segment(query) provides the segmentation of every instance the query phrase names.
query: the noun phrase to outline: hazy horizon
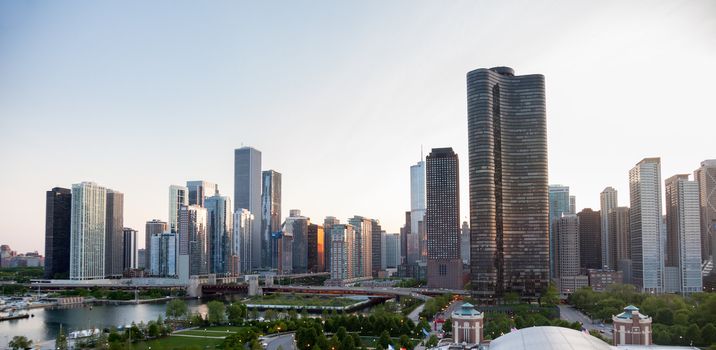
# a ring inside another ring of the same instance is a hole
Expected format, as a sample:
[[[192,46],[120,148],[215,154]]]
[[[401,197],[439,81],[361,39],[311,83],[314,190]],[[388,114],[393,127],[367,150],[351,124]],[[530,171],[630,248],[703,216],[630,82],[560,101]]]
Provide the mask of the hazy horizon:
[[[675,174],[692,173],[703,160],[716,158],[716,108],[713,103],[716,63],[716,1],[629,1],[578,2],[396,1],[280,3],[110,1],[0,2],[0,159],[5,166],[0,173],[0,191],[7,196],[0,204],[0,242],[22,253],[35,249],[44,254],[45,190],[90,180],[125,194],[124,225],[139,230],[143,248],[144,223],[152,218],[167,220],[168,186],[198,179],[217,183],[222,194],[233,197],[233,149],[246,145],[262,151],[262,167],[282,173],[283,217],[295,208],[318,223],[330,214],[344,221],[355,214],[378,219],[388,233],[398,232],[409,206],[409,167],[432,148],[453,147],[460,160],[461,219],[469,216],[466,91],[465,74],[472,69],[510,65],[518,75],[544,74],[546,85],[550,184],[565,184],[577,198],[577,208],[599,209],[599,194],[607,185],[618,189],[620,205],[628,205],[628,170],[643,158],[656,156],[662,159],[662,181]]]

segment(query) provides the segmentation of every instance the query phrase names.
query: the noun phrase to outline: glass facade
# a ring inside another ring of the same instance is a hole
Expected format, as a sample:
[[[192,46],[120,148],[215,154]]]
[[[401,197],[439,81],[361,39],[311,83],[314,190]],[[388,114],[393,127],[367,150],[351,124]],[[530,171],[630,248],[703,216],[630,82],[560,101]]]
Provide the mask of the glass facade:
[[[70,189],[60,188],[56,187],[51,190],[46,192],[46,210],[45,233],[45,267],[44,278],[48,279],[53,278],[68,278],[70,267],[70,231],[72,196]]]
[[[253,255],[249,261],[254,269],[261,267],[261,203],[262,176],[261,175],[261,152],[254,148],[250,147],[243,147],[235,150],[234,155],[234,210],[235,212],[241,209],[246,209],[254,215],[254,219],[258,224],[252,226],[251,248],[250,253]]]
[[[261,264],[263,267],[278,268],[278,251],[277,240],[272,239],[272,235],[280,232],[281,226],[281,174],[273,170],[262,171],[261,215]]]
[[[78,184],[73,184],[72,189],[70,253],[70,279],[76,280],[95,279],[105,278],[105,245],[106,223],[106,188],[91,182],[83,182]]]
[[[189,255],[189,275],[206,275],[209,271],[209,242],[207,232],[208,220],[207,209],[197,205],[180,206],[179,217],[179,255]]]
[[[207,212],[207,229],[209,266],[208,264],[209,273],[224,274],[237,274],[240,272],[233,270],[232,262],[238,253],[233,246],[233,218],[231,206],[231,200],[225,196],[214,195],[205,199],[205,205]]]

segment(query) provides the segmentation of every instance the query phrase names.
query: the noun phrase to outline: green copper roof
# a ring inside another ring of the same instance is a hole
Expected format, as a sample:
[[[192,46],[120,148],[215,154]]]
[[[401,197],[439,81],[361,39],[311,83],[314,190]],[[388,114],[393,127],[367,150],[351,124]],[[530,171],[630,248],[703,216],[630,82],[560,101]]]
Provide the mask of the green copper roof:
[[[454,315],[463,316],[478,316],[481,314],[479,311],[475,310],[473,305],[467,302],[463,304],[459,307],[461,308],[453,312]]]

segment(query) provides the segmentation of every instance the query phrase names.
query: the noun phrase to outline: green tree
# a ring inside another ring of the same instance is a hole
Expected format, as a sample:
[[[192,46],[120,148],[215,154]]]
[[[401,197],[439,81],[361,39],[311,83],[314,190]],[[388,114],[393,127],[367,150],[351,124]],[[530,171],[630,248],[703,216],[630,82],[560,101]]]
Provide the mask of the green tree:
[[[334,334],[330,339],[328,345],[330,350],[339,350],[341,346],[341,343],[337,336]]]
[[[520,298],[518,293],[514,292],[509,292],[505,294],[504,299],[505,304],[511,305],[509,304],[515,304],[519,303]]]
[[[225,304],[219,301],[210,301],[207,305],[208,312],[207,313],[207,318],[210,324],[221,324],[225,323],[226,319]]]
[[[347,334],[347,331],[345,327],[342,326],[337,330],[336,334],[339,340],[342,342],[345,338]]]
[[[348,336],[349,337],[345,337],[341,342],[341,350],[355,350],[355,345],[352,337]]]
[[[356,333],[350,333],[350,335],[353,339],[353,342],[356,348],[358,348],[362,346],[363,345],[359,335]]]
[[[248,311],[245,305],[240,303],[233,303],[226,308],[226,312],[228,317],[228,321],[234,324],[240,324],[247,315]]]
[[[409,350],[412,350],[414,347],[414,345],[410,339],[407,335],[404,334],[400,336],[399,343],[400,347],[403,347]]]
[[[252,308],[249,312],[248,314],[248,318],[252,320],[255,320],[259,318],[259,312],[256,308]]]
[[[10,342],[8,344],[13,350],[28,349],[32,348],[32,341],[27,338],[24,336],[14,336]]]
[[[442,329],[444,332],[452,332],[452,323],[451,319],[447,319],[443,324]]]
[[[188,312],[188,308],[186,302],[180,299],[173,299],[167,303],[166,312],[166,316],[171,319],[177,320],[183,318]]]
[[[711,344],[716,344],[716,328],[713,324],[709,323],[704,326],[701,330],[702,340],[702,344],[706,345]]]
[[[266,320],[273,321],[277,319],[278,317],[278,315],[276,311],[272,309],[270,309],[265,312],[265,316],[264,316]]]
[[[437,346],[438,342],[438,338],[434,335],[431,335],[425,344],[425,346],[429,348]]]
[[[550,283],[541,299],[541,303],[545,304],[546,305],[557,305],[559,302],[559,296],[557,290],[557,289],[553,283]]]
[[[258,339],[258,336],[254,330],[248,327],[244,327],[239,329],[236,333],[230,335],[225,338],[221,346],[225,349],[244,349],[244,345]]]
[[[156,322],[152,321],[150,321],[148,325],[148,327],[147,332],[149,337],[155,338],[159,336],[160,332],[160,327]]]
[[[55,342],[55,348],[58,350],[67,350],[68,348],[68,341],[63,329],[62,330],[62,326],[61,325],[57,336]]]
[[[383,332],[382,331],[378,340],[378,345],[379,345],[381,349],[387,349],[389,344],[391,344],[391,338],[389,332],[385,329]]]
[[[694,344],[701,344],[701,332],[699,328],[696,324],[690,324],[686,330],[685,337],[685,338],[689,343],[689,345]]]

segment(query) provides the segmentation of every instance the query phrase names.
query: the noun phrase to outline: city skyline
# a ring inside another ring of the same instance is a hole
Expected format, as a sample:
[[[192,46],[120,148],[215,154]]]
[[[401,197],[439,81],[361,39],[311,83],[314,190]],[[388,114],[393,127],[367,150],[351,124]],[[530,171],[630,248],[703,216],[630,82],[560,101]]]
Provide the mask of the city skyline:
[[[130,31],[147,31],[150,35],[137,43],[111,28],[111,23],[136,13],[116,11],[105,24],[69,16],[79,7],[65,4],[66,9],[8,3],[0,5],[0,21],[18,36],[0,42],[0,71],[4,78],[0,85],[0,157],[10,168],[0,174],[0,190],[16,200],[1,203],[0,240],[20,251],[44,250],[44,191],[89,180],[124,192],[124,226],[140,230],[138,247],[144,247],[142,228],[152,219],[167,221],[167,187],[200,178],[218,184],[222,194],[233,194],[232,151],[246,144],[262,151],[262,169],[274,169],[283,174],[282,219],[294,208],[319,222],[328,215],[344,219],[357,215],[378,219],[388,233],[398,232],[410,207],[409,166],[419,161],[420,147],[451,146],[459,154],[467,154],[464,73],[476,68],[509,65],[521,73],[546,75],[549,164],[549,184],[567,184],[581,208],[599,209],[599,193],[609,185],[619,191],[619,203],[629,203],[628,172],[640,158],[661,157],[663,175],[690,173],[705,159],[712,159],[709,135],[716,123],[706,87],[716,76],[715,28],[708,26],[716,5],[704,2],[678,6],[648,6],[644,3],[618,4],[614,2],[601,7],[571,4],[545,15],[544,20],[556,23],[524,39],[515,35],[540,22],[526,17],[512,29],[496,34],[495,21],[482,15],[478,4],[457,4],[446,7],[424,3],[412,7],[373,3],[357,8],[339,9],[327,6],[309,16],[320,24],[302,30],[295,45],[286,40],[294,22],[274,29],[266,34],[279,41],[274,49],[250,41],[238,51],[247,34],[262,28],[257,21],[279,21],[286,13],[271,17],[272,5],[217,6],[200,12],[218,22],[179,40],[190,9],[180,9],[168,19],[167,30],[150,23],[152,10],[159,11],[160,5],[139,16]],[[196,123],[218,125],[215,136],[204,132],[201,142],[176,152],[177,143],[155,135],[172,134],[174,140],[192,137]],[[180,58],[183,48],[215,35],[233,44],[215,48],[199,45],[197,51],[226,53],[226,61],[202,53]],[[311,162],[338,168],[352,165],[357,159],[370,159],[374,164],[346,177],[315,170]],[[463,157],[460,176],[461,222],[468,212],[468,165]],[[322,138],[296,142],[278,142],[306,128],[324,130]],[[348,35],[345,45],[321,26],[337,18],[348,20],[336,32]],[[261,59],[304,47],[291,62]],[[111,12],[112,4],[96,4],[81,9],[80,14]],[[260,14],[243,27],[233,24],[245,12]],[[488,5],[502,13],[517,13],[520,5]],[[590,12],[582,24],[565,18],[575,12]],[[637,12],[644,20],[637,29],[627,20]],[[73,62],[75,55],[91,57],[100,56],[96,65],[84,60]],[[369,130],[378,142],[367,142],[356,134]],[[695,74],[666,74],[662,71],[682,67]],[[668,127],[655,121],[676,117],[681,121]],[[332,91],[338,86],[354,86],[343,95]],[[133,145],[113,142],[132,134]],[[503,40],[521,50],[504,52]],[[278,70],[266,77],[249,71]],[[559,33],[558,27],[570,24],[570,33]],[[277,90],[279,76],[288,74],[283,86]],[[179,86],[196,84],[210,92]],[[310,84],[301,79],[320,72]],[[107,40],[117,46],[96,47]],[[638,127],[648,138],[631,132]],[[352,61],[354,50],[365,51]],[[433,120],[440,120],[440,128],[431,127]],[[349,205],[342,204],[341,198],[352,198]],[[109,57],[125,50],[128,56]],[[68,40],[85,31],[75,43]],[[412,38],[416,29],[423,40]],[[158,50],[146,50],[158,42]],[[72,157],[82,151],[87,157]],[[256,89],[246,95],[248,85]]]

